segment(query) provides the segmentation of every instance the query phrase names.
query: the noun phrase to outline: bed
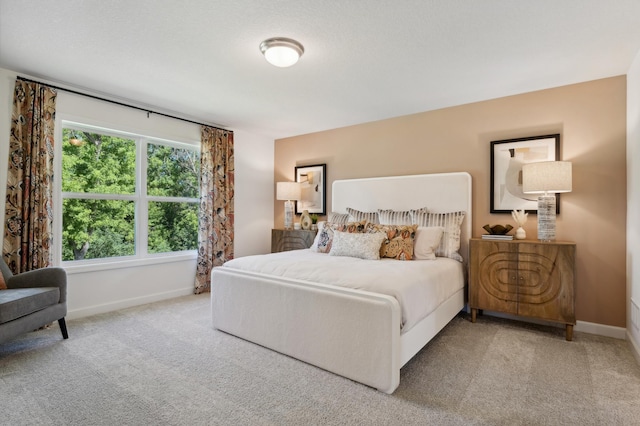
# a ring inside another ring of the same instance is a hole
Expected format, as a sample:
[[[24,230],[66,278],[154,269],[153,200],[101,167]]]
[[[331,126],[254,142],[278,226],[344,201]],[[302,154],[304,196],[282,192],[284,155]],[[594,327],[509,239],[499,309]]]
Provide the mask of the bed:
[[[212,269],[211,283],[212,327],[255,343],[390,394],[399,386],[400,369],[464,308],[465,284],[468,254],[468,240],[471,234],[471,177],[467,172],[450,173],[342,180],[335,181],[332,186],[332,212],[345,212],[349,207],[365,212],[381,209],[407,210],[427,207],[430,213],[464,212],[464,219],[460,228],[460,253],[463,262],[457,262],[462,282],[424,316],[414,316],[408,328],[406,310],[393,295],[335,285],[310,275],[302,279],[279,274],[278,268],[251,270],[226,265]],[[307,254],[307,250],[301,250],[291,256],[301,256],[292,262],[314,262],[314,256],[329,256],[325,254]],[[248,257],[268,268],[272,258],[263,256]],[[401,264],[433,261],[413,261],[381,260],[367,262],[394,262]],[[286,252],[265,256],[286,257]]]

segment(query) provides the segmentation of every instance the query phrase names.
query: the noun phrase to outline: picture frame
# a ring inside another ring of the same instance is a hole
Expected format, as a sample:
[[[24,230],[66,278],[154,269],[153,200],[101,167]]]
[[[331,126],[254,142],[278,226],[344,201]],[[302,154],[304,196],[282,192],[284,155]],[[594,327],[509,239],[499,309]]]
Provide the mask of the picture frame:
[[[295,166],[295,181],[302,184],[302,195],[300,200],[295,202],[295,214],[301,214],[305,209],[311,214],[326,215],[326,164],[316,164],[318,165],[300,166]]]
[[[537,194],[523,194],[522,189],[522,166],[527,163],[543,161],[558,161],[560,156],[560,134],[551,134],[547,135],[494,141],[490,142],[490,157],[491,161],[490,168],[490,213],[510,213],[514,210],[524,210],[528,213],[537,214]],[[556,214],[560,211],[559,195],[556,193]]]

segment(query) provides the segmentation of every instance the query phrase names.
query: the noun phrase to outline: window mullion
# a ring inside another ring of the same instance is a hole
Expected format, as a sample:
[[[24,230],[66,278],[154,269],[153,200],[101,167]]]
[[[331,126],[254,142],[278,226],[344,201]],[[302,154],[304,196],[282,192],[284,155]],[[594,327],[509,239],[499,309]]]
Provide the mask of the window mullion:
[[[148,210],[147,187],[147,168],[148,164],[147,157],[147,146],[148,140],[141,138],[138,140],[137,173],[137,186],[136,191],[138,195],[137,207],[136,232],[137,252],[141,256],[146,256],[148,252]]]
[[[107,200],[115,200],[136,201],[138,197],[136,194],[116,194],[108,193],[104,194],[100,193],[80,193],[66,192],[62,192],[62,197],[66,199],[84,199]]]

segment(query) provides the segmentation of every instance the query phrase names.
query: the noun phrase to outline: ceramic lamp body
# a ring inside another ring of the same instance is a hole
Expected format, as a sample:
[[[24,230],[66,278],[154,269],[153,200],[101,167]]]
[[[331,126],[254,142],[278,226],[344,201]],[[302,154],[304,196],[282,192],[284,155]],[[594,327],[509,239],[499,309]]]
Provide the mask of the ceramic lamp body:
[[[556,195],[543,195],[538,197],[538,239],[542,241],[554,241],[556,238]]]
[[[289,200],[287,200],[284,204],[284,228],[287,229],[293,229],[294,215],[294,202]]]

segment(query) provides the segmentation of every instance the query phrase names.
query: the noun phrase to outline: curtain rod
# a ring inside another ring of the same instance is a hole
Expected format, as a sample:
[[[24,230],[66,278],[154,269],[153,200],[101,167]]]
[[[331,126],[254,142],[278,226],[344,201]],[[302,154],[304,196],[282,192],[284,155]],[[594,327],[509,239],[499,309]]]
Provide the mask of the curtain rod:
[[[198,125],[216,128],[216,129],[228,131],[227,129],[223,129],[218,127],[171,115],[132,105],[117,101],[112,100],[81,92],[49,84],[19,76],[17,76],[17,79],[22,81],[40,84],[53,89],[65,91],[74,94],[87,97],[98,100],[146,112],[148,117],[150,113],[153,114]]]

